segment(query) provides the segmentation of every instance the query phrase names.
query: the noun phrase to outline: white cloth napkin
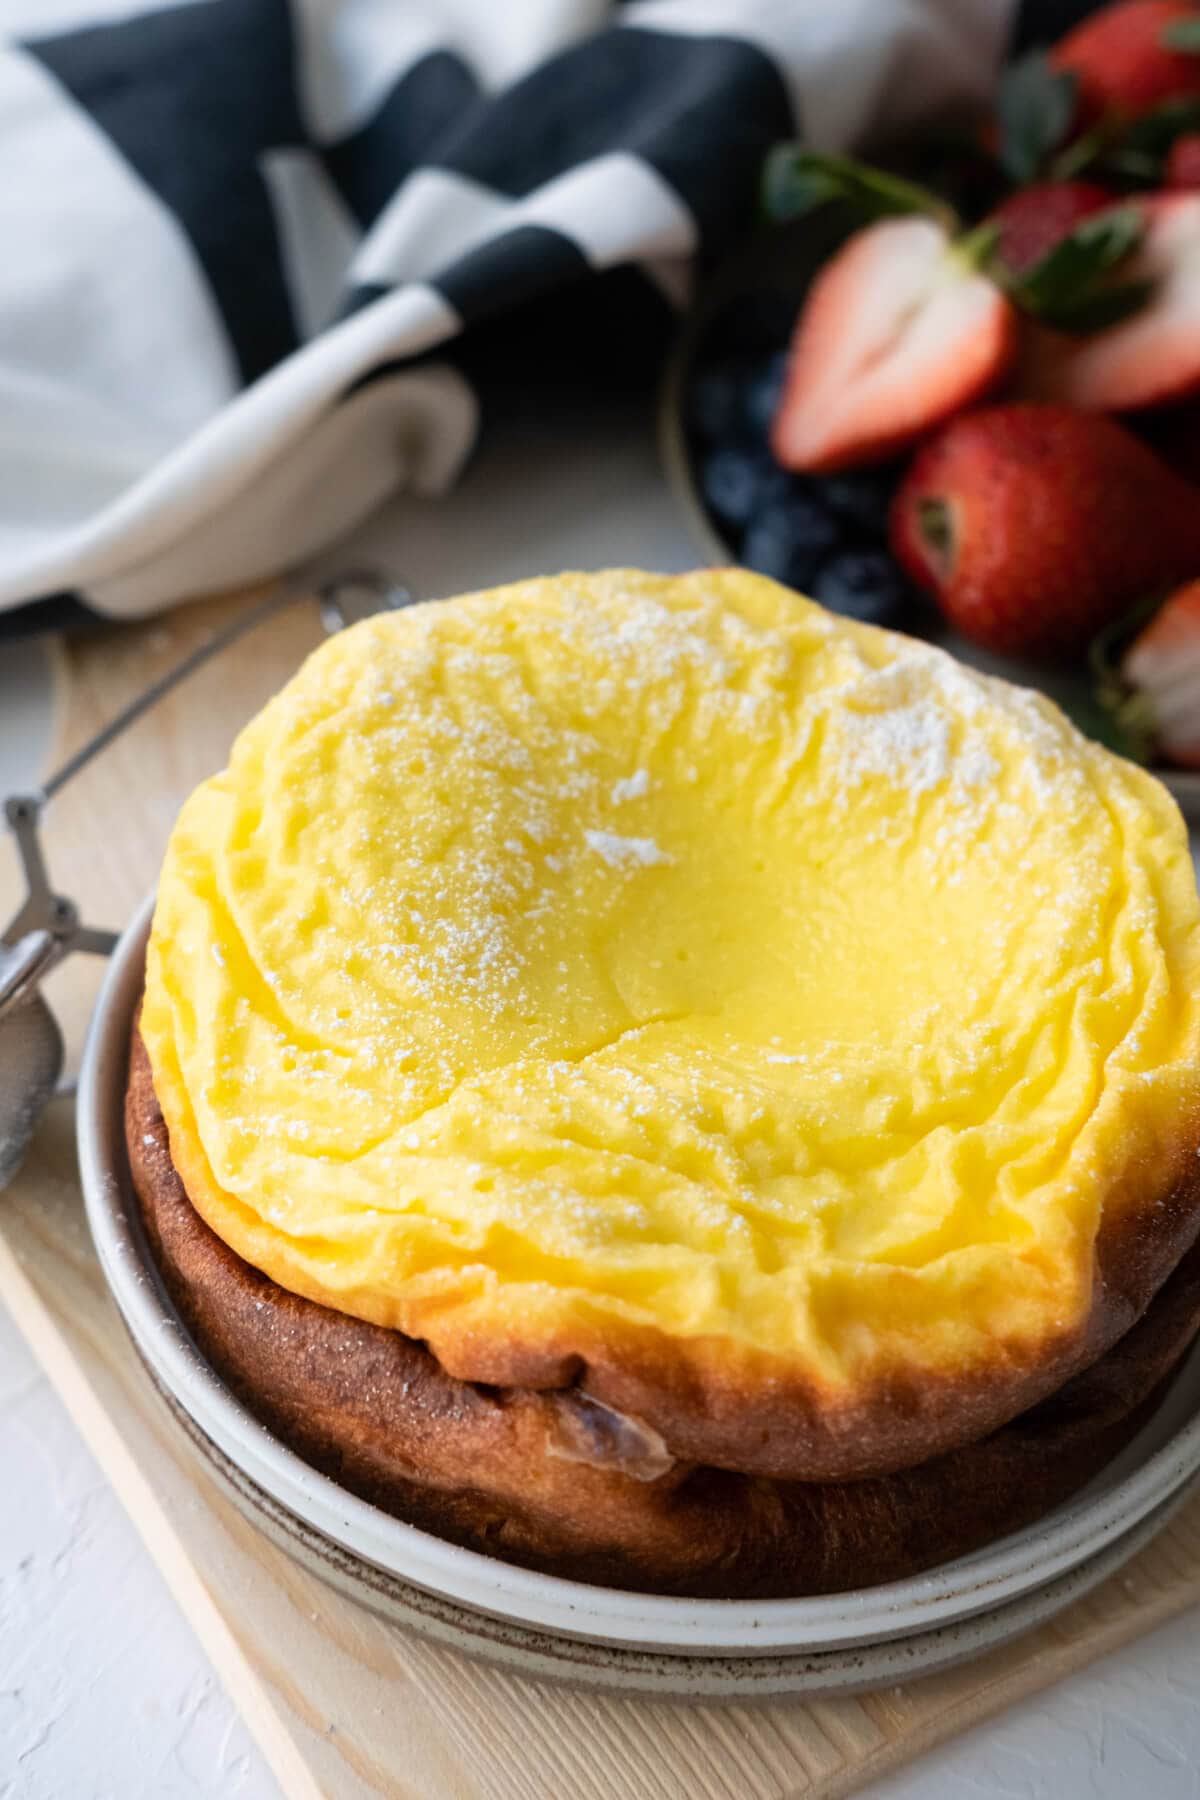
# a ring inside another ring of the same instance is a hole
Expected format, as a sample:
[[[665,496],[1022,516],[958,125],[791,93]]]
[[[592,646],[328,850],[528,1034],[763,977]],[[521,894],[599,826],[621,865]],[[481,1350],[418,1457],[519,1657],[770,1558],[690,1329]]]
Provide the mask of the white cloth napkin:
[[[485,0],[0,0],[0,577],[0,609],[65,591],[105,614],[131,616],[297,565],[401,487],[434,496],[454,481],[491,399],[466,350],[498,319],[539,303],[568,330],[586,286],[632,281],[654,306],[682,294],[696,253],[715,254],[751,216],[763,154],[775,140],[799,133],[820,148],[844,148],[944,104],[983,98],[1014,33],[1015,0]]]

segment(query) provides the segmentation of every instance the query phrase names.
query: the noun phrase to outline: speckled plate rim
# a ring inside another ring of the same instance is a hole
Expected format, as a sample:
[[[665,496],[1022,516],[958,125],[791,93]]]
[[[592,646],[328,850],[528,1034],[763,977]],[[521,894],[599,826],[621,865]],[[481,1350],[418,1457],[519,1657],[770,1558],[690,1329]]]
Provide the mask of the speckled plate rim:
[[[88,1218],[102,1269],[134,1341],[157,1377],[219,1450],[291,1514],[373,1567],[446,1599],[543,1632],[668,1654],[707,1652],[746,1657],[775,1652],[825,1652],[926,1631],[1012,1601],[1079,1567],[1136,1526],[1200,1469],[1200,1352],[1193,1353],[1146,1428],[1089,1488],[1027,1530],[909,1580],[837,1595],[757,1602],[688,1600],[596,1587],[538,1574],[448,1543],[382,1512],[314,1470],[263,1427],[228,1391],[195,1346],[168,1298],[147,1253],[129,1180],[122,1121],[129,1032],[139,991],[153,902],[148,898],[120,939],[97,1004],[81,1068],[77,1115],[80,1170]]]
[[[305,1523],[257,1485],[204,1435],[188,1412],[142,1359],[150,1382],[177,1434],[238,1511],[286,1554],[333,1589],[424,1640],[525,1677],[625,1696],[692,1702],[761,1702],[792,1695],[819,1696],[876,1690],[949,1669],[999,1647],[1045,1623],[1099,1586],[1142,1549],[1198,1488],[1196,1476],[1127,1533],[1085,1563],[1024,1596],[966,1619],[876,1643],[812,1652],[742,1655],[660,1653],[565,1637],[464,1607],[372,1566]]]

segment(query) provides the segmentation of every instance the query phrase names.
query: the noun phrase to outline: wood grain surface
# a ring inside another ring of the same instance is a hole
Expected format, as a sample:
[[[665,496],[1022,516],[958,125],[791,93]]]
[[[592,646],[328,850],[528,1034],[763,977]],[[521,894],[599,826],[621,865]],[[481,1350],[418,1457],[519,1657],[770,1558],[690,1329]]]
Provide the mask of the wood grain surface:
[[[614,1699],[536,1685],[409,1638],[295,1565],[233,1509],[172,1427],[131,1351],[92,1254],[77,1186],[70,1104],[59,1101],[48,1115],[25,1167],[0,1204],[0,1291],[108,1477],[289,1797],[357,1800],[367,1795],[443,1800],[825,1800],[850,1793],[923,1749],[1200,1602],[1200,1500],[1193,1501],[1121,1574],[1045,1628],[964,1668],[865,1697],[696,1707]],[[221,763],[234,732],[321,637],[314,607],[279,617],[168,701],[55,801],[46,820],[52,875],[97,924],[121,924],[151,884],[176,807],[195,781]],[[60,751],[78,742],[125,699],[226,618],[235,600],[190,609],[163,623],[107,631],[72,646],[63,661]],[[99,972],[79,959],[54,977],[54,1000],[76,1054]],[[0,872],[0,908],[16,888],[7,846]]]

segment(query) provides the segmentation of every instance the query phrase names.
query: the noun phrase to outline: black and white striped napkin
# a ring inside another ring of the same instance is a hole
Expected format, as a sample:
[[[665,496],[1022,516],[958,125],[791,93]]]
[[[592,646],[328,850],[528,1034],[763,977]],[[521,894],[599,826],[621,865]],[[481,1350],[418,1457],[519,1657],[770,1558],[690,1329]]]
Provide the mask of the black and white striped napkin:
[[[845,148],[948,102],[983,97],[1014,34],[1044,18],[1048,37],[1087,5],[1045,0],[1018,22],[1013,0],[358,0],[0,0],[0,612],[37,599],[46,620],[73,594],[101,613],[131,616],[299,563],[401,487],[434,496],[453,482],[487,409],[521,373],[512,360],[574,355],[584,371],[638,358],[640,337],[684,297],[696,254],[715,254],[748,219],[765,149],[797,131],[821,148]],[[538,328],[506,335],[503,325],[520,317]]]

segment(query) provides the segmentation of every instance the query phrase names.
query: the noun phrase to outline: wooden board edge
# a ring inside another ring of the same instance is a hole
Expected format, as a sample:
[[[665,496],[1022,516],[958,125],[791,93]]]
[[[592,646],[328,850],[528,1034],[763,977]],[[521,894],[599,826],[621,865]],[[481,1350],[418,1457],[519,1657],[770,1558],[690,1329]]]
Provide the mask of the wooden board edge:
[[[11,1247],[0,1232],[0,1293],[17,1327],[100,1468],[288,1800],[324,1800],[322,1792],[254,1668],[242,1650],[191,1559],[185,1545],[99,1399],[77,1357],[43,1305]]]

